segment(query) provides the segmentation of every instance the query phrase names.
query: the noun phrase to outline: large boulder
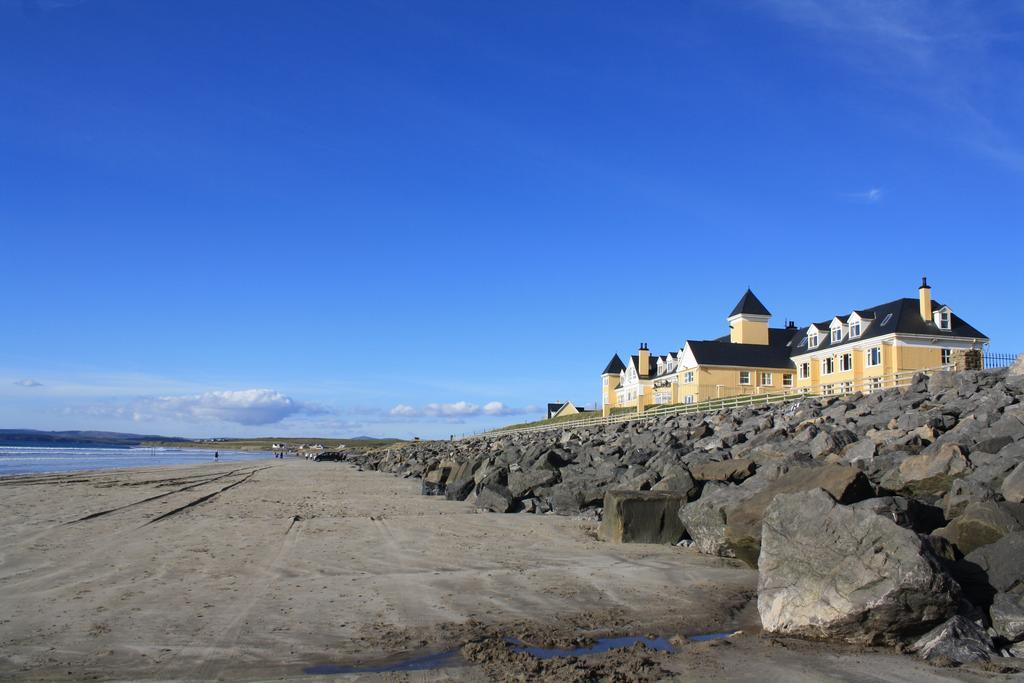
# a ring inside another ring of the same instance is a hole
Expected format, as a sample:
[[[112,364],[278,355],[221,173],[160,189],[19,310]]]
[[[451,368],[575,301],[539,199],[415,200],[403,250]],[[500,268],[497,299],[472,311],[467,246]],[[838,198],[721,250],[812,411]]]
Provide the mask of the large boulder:
[[[997,655],[991,638],[981,626],[963,616],[958,615],[930,631],[915,642],[910,649],[923,659],[930,662],[946,664],[961,664],[990,661],[993,655]]]
[[[482,509],[500,513],[504,513],[508,512],[513,508],[514,500],[507,487],[493,483],[489,483],[481,486],[476,498],[475,503],[476,507]]]
[[[666,468],[663,474],[663,478],[656,483],[651,490],[660,491],[668,491],[682,494],[689,501],[696,500],[699,496],[701,491],[701,487],[694,479],[686,468],[680,465],[673,465]]]
[[[996,593],[990,611],[992,625],[997,634],[1009,642],[1016,642],[1024,639],[1024,593]]]
[[[524,498],[536,489],[551,485],[560,481],[559,472],[544,468],[538,469],[513,471],[508,474],[508,488],[512,496],[517,499]]]
[[[1007,535],[994,543],[980,547],[967,555],[953,565],[952,570],[957,581],[962,586],[967,597],[975,604],[983,606],[991,604],[996,593],[1024,593],[1024,532],[1015,532]]]
[[[679,518],[679,508],[685,501],[685,497],[679,493],[663,491],[628,491],[616,490],[605,493],[603,517],[598,536],[603,540],[618,543],[647,543],[674,544],[683,536],[684,530]]]
[[[1016,503],[1020,503],[1024,502],[1024,462],[1020,462],[1004,480],[1001,487],[1001,492],[1006,501]]]
[[[848,504],[863,500],[873,495],[873,490],[866,476],[860,470],[847,466],[828,464],[828,465],[794,468],[766,484],[762,490],[737,505],[727,517],[725,532],[725,541],[734,556],[753,567],[757,567],[760,548],[762,520],[766,508],[777,495],[822,489],[841,503]]]
[[[941,495],[948,491],[954,479],[970,469],[970,462],[959,444],[947,443],[942,446],[937,453],[912,456],[905,459],[899,466],[899,476],[903,489],[917,495]]]
[[[981,502],[994,499],[995,494],[989,486],[982,482],[972,479],[955,479],[941,501],[942,508],[947,519],[952,519],[963,514],[969,504],[975,502]]]
[[[959,598],[959,587],[942,569],[927,543],[914,533],[873,512],[840,505],[825,490],[777,495],[765,511],[759,563],[758,610],[766,632],[867,644],[890,643],[907,636],[920,634],[954,614]]]
[[[1007,534],[1024,530],[1024,505],[1013,503],[1001,503],[993,501],[969,502],[961,515],[955,518],[945,527],[935,530],[934,535],[944,538],[952,543],[965,555],[982,546],[994,543]]]
[[[715,462],[697,463],[690,465],[690,473],[694,479],[702,481],[740,482],[755,474],[756,466],[752,459],[739,458]]]
[[[918,533],[930,533],[945,522],[942,511],[938,508],[921,502],[914,499],[897,496],[886,496],[864,500],[851,505],[856,509],[867,510],[886,517],[902,527],[910,529]]]
[[[758,488],[751,486],[708,484],[699,500],[680,507],[679,516],[685,529],[701,553],[726,557],[735,557],[735,552],[726,540],[726,521],[734,509],[741,503],[755,494]]]

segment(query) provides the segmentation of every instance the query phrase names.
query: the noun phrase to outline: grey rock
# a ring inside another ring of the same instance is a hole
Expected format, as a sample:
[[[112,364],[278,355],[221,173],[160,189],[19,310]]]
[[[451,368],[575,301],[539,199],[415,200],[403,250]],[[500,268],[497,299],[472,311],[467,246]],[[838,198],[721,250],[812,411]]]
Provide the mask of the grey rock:
[[[920,502],[914,499],[897,496],[887,496],[885,497],[871,498],[854,503],[851,507],[856,509],[867,510],[890,519],[901,527],[913,530],[918,533],[930,533],[935,529],[943,525],[945,521],[941,509]]]
[[[480,486],[475,503],[476,507],[494,512],[503,513],[509,512],[512,509],[514,500],[511,494],[507,488],[498,484],[487,484]]]
[[[957,615],[924,635],[913,644],[910,650],[926,661],[961,664],[990,661],[993,655],[997,655],[991,638],[981,626],[963,616]]]
[[[873,512],[840,505],[822,490],[776,496],[765,512],[759,566],[758,609],[765,632],[870,644],[893,642],[903,637],[919,634],[953,615],[959,600],[959,586],[944,573],[929,547],[918,535]]]
[[[674,465],[664,469],[664,477],[653,486],[651,490],[660,491],[668,491],[681,493],[688,502],[696,499],[700,496],[701,489],[700,485],[695,481],[688,470],[684,467],[680,465]]]
[[[994,543],[983,546],[969,553],[953,567],[954,575],[960,583],[972,587],[970,598],[978,604],[990,604],[995,592],[1024,592],[1024,532],[1017,532],[1006,535]]]
[[[965,555],[982,546],[994,543],[1007,534],[1024,530],[1024,505],[1011,503],[1000,503],[993,501],[968,503],[962,514],[954,519],[946,526],[935,531],[934,535],[942,537],[950,541]]]
[[[731,459],[718,462],[696,463],[690,466],[689,471],[693,478],[700,481],[729,481],[738,483],[752,476],[756,470],[756,464],[750,459]]]
[[[1024,593],[996,593],[990,611],[992,626],[999,636],[1011,642],[1024,640]]]
[[[467,477],[446,485],[445,496],[448,500],[461,501],[465,500],[475,490],[475,479],[471,476]]]
[[[636,491],[610,491],[605,494],[603,520],[598,534],[602,540],[619,543],[643,543],[674,544],[683,536],[684,530],[679,518],[679,508],[686,501],[682,494],[672,492]]]
[[[942,505],[946,518],[951,519],[963,514],[968,504],[975,502],[994,500],[995,494],[990,487],[983,483],[973,479],[955,479],[942,500]]]
[[[1020,462],[1004,480],[1000,490],[1005,500],[1015,503],[1020,503],[1024,502],[1024,462]]]
[[[760,549],[763,516],[768,506],[777,495],[812,491],[822,488],[833,498],[844,504],[857,502],[874,495],[870,483],[862,472],[852,467],[840,465],[817,465],[806,467],[796,467],[776,478],[764,483],[760,491],[735,505],[730,511],[725,522],[725,543],[733,556],[756,568]]]
[[[508,489],[514,498],[522,498],[530,493],[536,488],[546,487],[558,482],[560,479],[559,472],[542,468],[526,471],[513,471],[508,474]]]
[[[726,521],[730,513],[742,502],[756,493],[756,489],[733,485],[715,485],[708,483],[699,499],[680,508],[679,515],[681,522],[701,553],[726,557],[735,557],[735,553],[725,537]]]
[[[942,495],[950,488],[954,479],[969,470],[970,464],[961,447],[955,444],[946,444],[936,454],[924,454],[908,457],[899,465],[899,475],[903,490],[919,495],[923,494]]]

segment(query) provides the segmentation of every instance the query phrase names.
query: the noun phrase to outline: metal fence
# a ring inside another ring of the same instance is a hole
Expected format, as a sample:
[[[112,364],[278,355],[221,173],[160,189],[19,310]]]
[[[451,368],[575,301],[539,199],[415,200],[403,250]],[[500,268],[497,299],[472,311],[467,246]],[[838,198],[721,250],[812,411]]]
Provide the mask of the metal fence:
[[[920,373],[929,374],[938,371],[954,369],[951,364],[936,367],[865,378],[855,381],[844,381],[791,388],[777,392],[718,398],[690,404],[651,405],[641,413],[635,411],[573,420],[493,430],[484,433],[490,435],[520,433],[577,428],[646,420],[673,415],[712,412],[746,406],[763,406],[811,397],[848,395],[859,392],[868,393],[875,391],[909,386],[913,381],[914,376]],[[469,438],[476,435],[466,435],[462,438]]]
[[[1008,367],[1014,364],[1019,354],[1005,353],[989,353],[987,352],[983,354],[983,369],[996,369]]]

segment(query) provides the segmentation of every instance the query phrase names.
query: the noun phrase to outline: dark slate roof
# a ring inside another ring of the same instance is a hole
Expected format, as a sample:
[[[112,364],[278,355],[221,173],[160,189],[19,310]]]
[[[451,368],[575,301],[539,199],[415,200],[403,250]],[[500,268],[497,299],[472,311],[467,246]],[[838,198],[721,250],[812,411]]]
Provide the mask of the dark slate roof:
[[[547,403],[547,418],[550,418],[562,408],[565,404],[565,402],[561,402],[557,403]]]
[[[631,359],[638,372],[643,378],[647,379],[655,376],[657,372],[657,357],[653,355],[650,355],[648,361],[648,369],[646,374],[642,374],[642,369],[640,368],[639,357],[638,355],[632,355]]]
[[[729,315],[731,317],[739,314],[743,314],[767,316],[771,315],[768,310],[749,288],[748,289]]]
[[[792,338],[797,329],[793,328],[769,328],[769,346],[785,346]],[[725,335],[711,341],[719,342],[730,343],[731,335]],[[754,346],[764,346],[762,345],[751,345]]]
[[[705,365],[780,368],[791,368],[790,349],[786,344],[742,344],[725,341],[700,341],[688,340],[688,344],[698,364]]]
[[[914,298],[902,298],[858,312],[865,321],[861,336],[855,340],[869,339],[893,333],[925,335],[940,338],[962,338],[987,339],[984,334],[955,315],[951,315],[951,326],[949,330],[940,330],[931,318],[925,322],[919,314],[919,300]],[[828,332],[823,333],[819,345],[810,350],[807,345],[806,337],[809,327],[804,327],[797,331],[792,340],[790,355],[795,356],[836,346],[840,346],[851,341],[847,333],[840,342],[833,343]],[[936,311],[943,307],[941,303],[932,300],[932,312]],[[827,328],[829,323],[817,323],[819,329]]]
[[[617,374],[625,369],[625,365],[616,353],[601,374]]]

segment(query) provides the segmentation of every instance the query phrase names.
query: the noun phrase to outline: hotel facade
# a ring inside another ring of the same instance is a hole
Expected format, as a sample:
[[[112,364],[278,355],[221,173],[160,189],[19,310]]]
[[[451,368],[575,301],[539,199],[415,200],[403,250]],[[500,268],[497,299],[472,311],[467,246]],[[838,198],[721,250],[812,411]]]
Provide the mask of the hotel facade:
[[[728,316],[729,334],[712,340],[689,340],[677,351],[653,356],[645,343],[625,363],[616,353],[601,374],[603,411],[606,416],[614,409],[633,408],[641,412],[646,406],[676,403],[696,403],[717,398],[792,391],[819,394],[846,393],[856,390],[869,391],[893,386],[900,373],[943,367],[965,369],[972,366],[990,339],[955,314],[949,307],[932,300],[927,279],[923,279],[916,298],[904,298],[867,308],[838,314],[800,329],[792,322],[781,328],[770,327],[771,314],[749,288]]]

